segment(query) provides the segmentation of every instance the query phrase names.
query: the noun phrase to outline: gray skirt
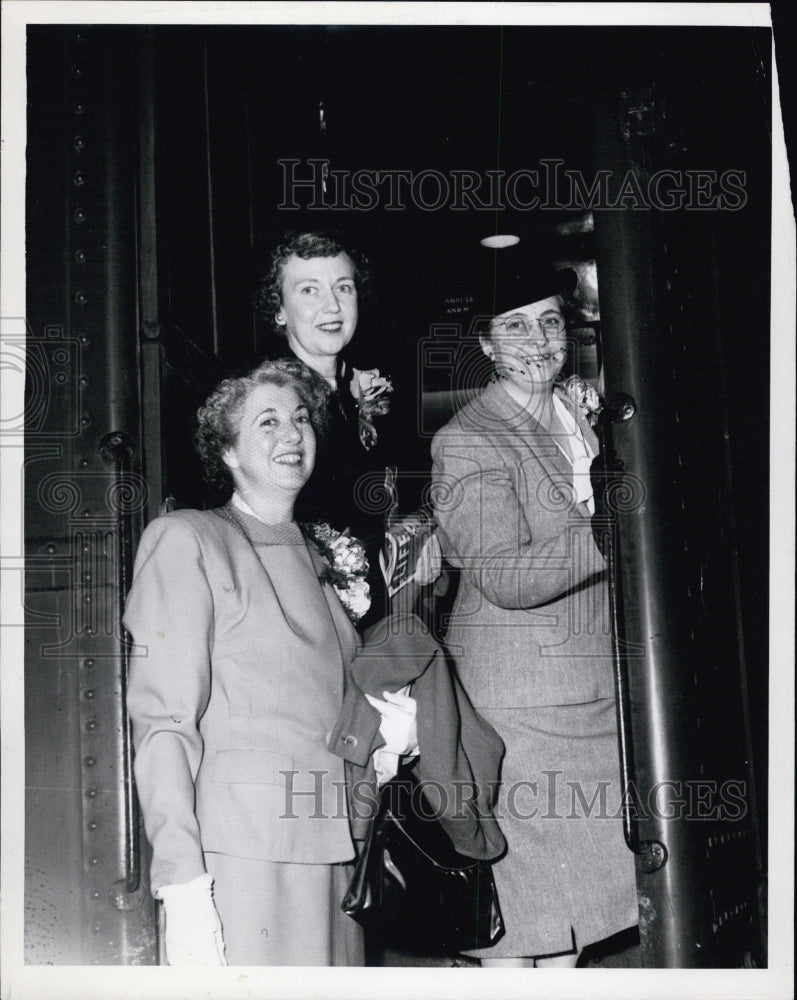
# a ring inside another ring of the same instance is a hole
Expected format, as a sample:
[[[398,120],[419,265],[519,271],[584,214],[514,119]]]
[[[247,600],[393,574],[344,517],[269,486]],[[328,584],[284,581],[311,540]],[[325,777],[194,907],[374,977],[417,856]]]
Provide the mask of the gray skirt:
[[[351,879],[354,864],[301,864],[248,860],[206,851],[205,860],[207,869],[214,879],[214,899],[221,919],[228,965],[277,966],[362,966],[364,962],[363,934],[360,926],[340,909],[340,903]]]
[[[483,958],[538,957],[580,949],[638,923],[633,854],[625,846],[620,815],[621,797],[615,703],[611,698],[583,704],[514,709],[479,709],[481,715],[494,726],[506,743],[498,803],[498,818],[509,847],[493,868],[507,933],[494,947],[469,953]]]

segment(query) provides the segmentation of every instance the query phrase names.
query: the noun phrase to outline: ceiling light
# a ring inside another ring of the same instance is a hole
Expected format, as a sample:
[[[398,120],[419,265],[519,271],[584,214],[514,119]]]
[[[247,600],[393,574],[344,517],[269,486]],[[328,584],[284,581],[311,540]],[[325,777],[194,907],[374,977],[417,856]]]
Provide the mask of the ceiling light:
[[[498,249],[513,246],[519,243],[520,239],[517,235],[509,234],[498,234],[486,237],[480,240],[481,245],[493,249]]]

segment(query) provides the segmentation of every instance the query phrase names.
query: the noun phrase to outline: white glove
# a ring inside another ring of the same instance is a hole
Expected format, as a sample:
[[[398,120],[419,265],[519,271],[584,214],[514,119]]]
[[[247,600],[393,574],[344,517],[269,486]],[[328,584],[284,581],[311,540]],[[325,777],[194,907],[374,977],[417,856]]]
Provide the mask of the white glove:
[[[364,695],[369,702],[381,715],[379,731],[385,741],[385,745],[374,752],[373,759],[379,786],[397,774],[400,754],[418,754],[417,727],[416,723],[417,705],[415,699],[405,693],[407,688],[395,693],[383,691],[384,702],[368,694]]]
[[[156,894],[163,900],[165,912],[165,943],[167,960],[171,966],[227,966],[221,922],[213,900],[212,891],[213,880],[210,874],[204,873],[188,883],[161,887]]]

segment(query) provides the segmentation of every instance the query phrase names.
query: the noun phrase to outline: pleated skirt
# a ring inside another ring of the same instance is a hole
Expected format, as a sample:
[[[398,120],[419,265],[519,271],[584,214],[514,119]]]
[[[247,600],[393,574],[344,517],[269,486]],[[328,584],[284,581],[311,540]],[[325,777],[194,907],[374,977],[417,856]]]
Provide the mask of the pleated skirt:
[[[626,846],[622,830],[620,777],[615,706],[613,698],[583,704],[515,709],[478,709],[504,739],[506,746],[498,803],[498,818],[509,847],[493,869],[507,933],[493,948],[470,952],[478,958],[541,957],[583,948],[638,923],[633,855]]]
[[[360,926],[339,908],[352,875],[353,864],[314,865],[258,861],[206,852],[205,859],[207,869],[214,879],[214,899],[221,919],[228,965],[277,966],[362,966],[364,962],[363,934]]]

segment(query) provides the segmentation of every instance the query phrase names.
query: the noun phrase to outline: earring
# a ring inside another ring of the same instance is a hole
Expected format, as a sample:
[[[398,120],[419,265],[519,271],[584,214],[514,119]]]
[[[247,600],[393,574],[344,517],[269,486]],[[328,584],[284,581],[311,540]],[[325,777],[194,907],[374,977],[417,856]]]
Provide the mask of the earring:
[[[275,318],[276,322],[280,325],[283,325],[285,322],[285,318],[284,314],[280,312],[276,314]]]

